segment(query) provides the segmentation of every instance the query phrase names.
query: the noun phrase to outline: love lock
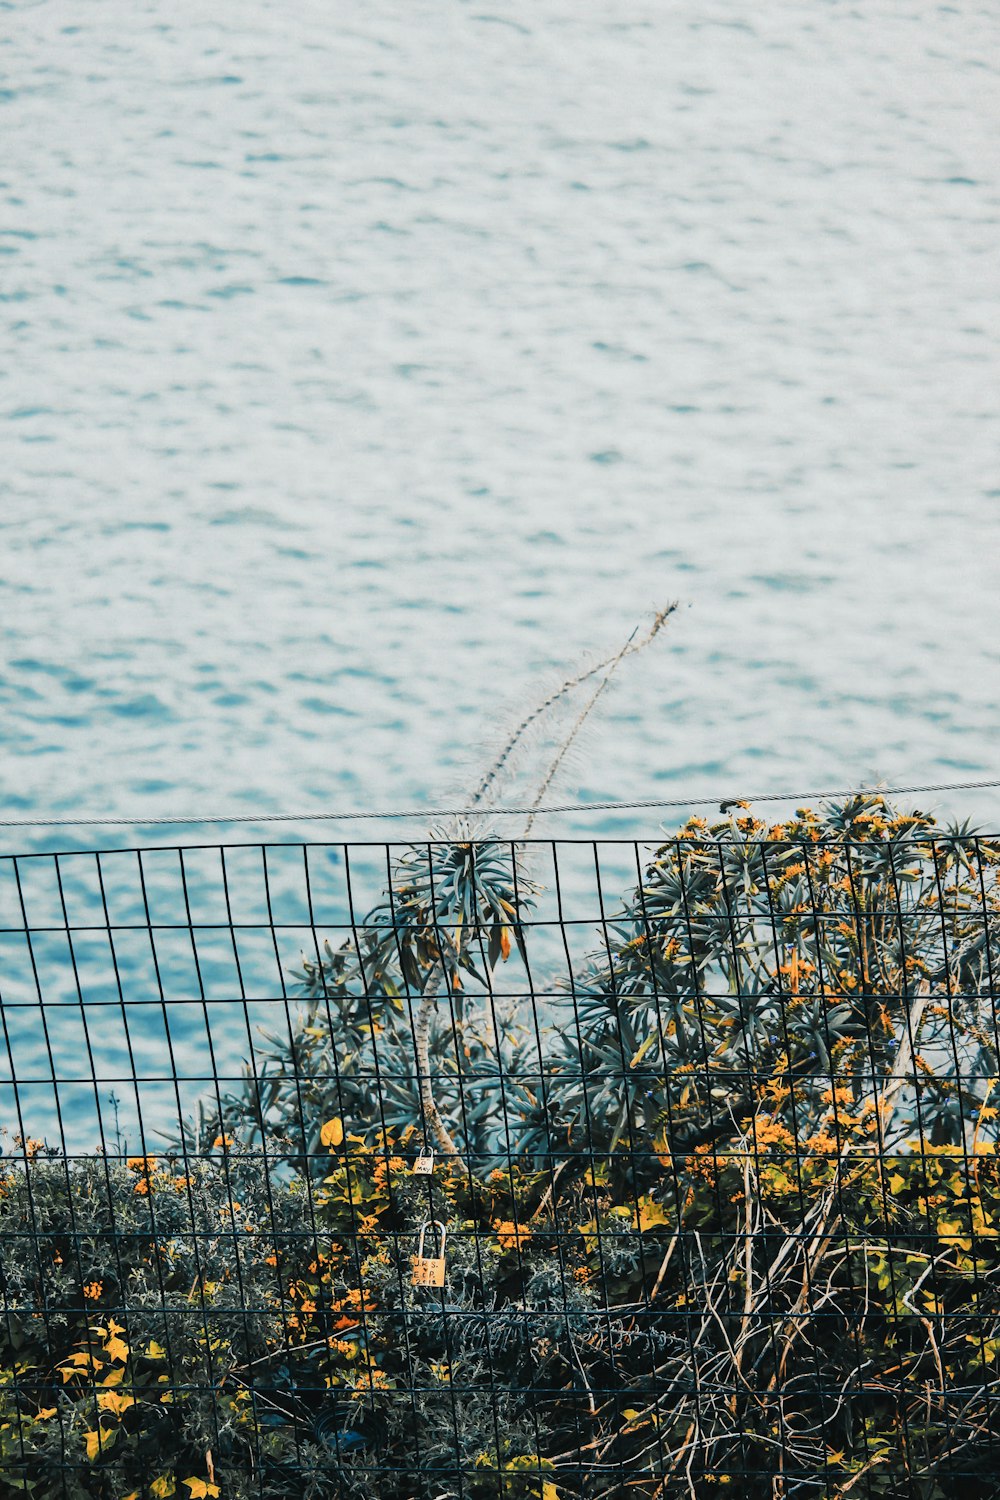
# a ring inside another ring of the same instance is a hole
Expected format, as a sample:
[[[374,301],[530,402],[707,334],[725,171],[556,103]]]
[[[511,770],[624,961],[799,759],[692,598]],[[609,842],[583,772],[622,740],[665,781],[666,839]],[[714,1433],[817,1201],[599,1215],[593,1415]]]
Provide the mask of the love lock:
[[[420,1176],[432,1176],[434,1171],[435,1157],[434,1151],[424,1148],[418,1154],[413,1165],[412,1174]]]
[[[427,1221],[420,1229],[417,1252],[413,1259],[412,1284],[418,1286],[443,1287],[445,1282],[445,1260],[446,1228],[440,1221]],[[428,1256],[424,1254],[426,1232],[430,1228],[436,1230],[439,1238],[439,1256]]]

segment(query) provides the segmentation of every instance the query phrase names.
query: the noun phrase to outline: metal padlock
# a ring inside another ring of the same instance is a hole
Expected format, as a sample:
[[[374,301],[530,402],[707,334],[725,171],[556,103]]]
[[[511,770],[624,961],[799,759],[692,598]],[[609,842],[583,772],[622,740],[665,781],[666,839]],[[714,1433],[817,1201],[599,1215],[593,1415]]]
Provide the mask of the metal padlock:
[[[417,1252],[413,1259],[412,1283],[416,1286],[443,1287],[445,1282],[445,1258],[446,1228],[440,1221],[429,1221],[421,1227],[418,1242]],[[436,1230],[439,1237],[439,1255],[429,1257],[424,1254],[425,1238],[428,1227]]]
[[[411,1175],[424,1176],[429,1176],[433,1175],[435,1160],[434,1151],[423,1147],[419,1152],[414,1162]]]

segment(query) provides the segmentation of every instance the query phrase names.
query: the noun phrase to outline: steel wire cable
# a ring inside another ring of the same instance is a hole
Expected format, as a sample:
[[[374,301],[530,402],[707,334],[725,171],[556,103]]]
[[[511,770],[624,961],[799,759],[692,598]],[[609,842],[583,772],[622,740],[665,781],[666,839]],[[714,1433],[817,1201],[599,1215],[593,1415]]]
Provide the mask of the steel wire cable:
[[[915,794],[992,789],[1000,788],[1000,778],[964,782],[915,784],[893,787],[875,786],[800,792],[771,792],[722,796],[705,792],[667,799],[649,799],[563,803],[544,806],[417,808],[374,810],[305,811],[293,813],[232,813],[222,814],[56,818],[34,817],[0,819],[0,828],[197,826],[213,824],[254,824],[458,818],[535,817],[543,815],[665,810],[715,805],[724,813],[742,804],[789,802],[803,803],[875,795],[890,798]]]

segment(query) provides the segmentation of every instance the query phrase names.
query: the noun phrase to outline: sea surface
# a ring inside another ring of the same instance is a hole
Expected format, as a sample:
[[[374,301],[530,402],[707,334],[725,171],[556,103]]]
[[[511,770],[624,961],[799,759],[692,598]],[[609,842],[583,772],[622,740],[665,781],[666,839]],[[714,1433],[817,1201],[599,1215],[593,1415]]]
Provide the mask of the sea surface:
[[[427,829],[422,810],[460,805],[511,726],[580,663],[614,651],[667,600],[682,606],[649,651],[622,664],[550,792],[554,802],[699,798],[997,777],[1000,673],[1000,90],[1000,16],[995,5],[772,0],[772,4],[436,0],[205,4],[0,0],[0,805],[4,819],[243,817],[226,838],[405,837]],[[208,826],[0,830],[2,853],[216,838]],[[539,834],[650,836],[681,812],[587,813],[584,806],[535,825]],[[1000,828],[998,791],[916,797],[913,801]],[[501,797],[531,801],[565,718],[522,759]],[[418,811],[398,822],[261,825],[261,813]]]

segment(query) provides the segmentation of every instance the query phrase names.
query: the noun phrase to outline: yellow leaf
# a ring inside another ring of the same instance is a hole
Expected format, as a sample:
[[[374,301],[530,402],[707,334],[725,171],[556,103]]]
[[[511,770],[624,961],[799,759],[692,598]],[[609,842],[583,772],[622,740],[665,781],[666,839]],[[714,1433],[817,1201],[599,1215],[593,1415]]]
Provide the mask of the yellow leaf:
[[[639,1201],[636,1222],[640,1231],[644,1232],[656,1226],[669,1224],[669,1219],[662,1206],[647,1196],[643,1196]]]
[[[174,1495],[176,1491],[176,1481],[172,1472],[156,1478],[150,1485],[150,1493],[158,1500],[169,1500],[169,1497]]]
[[[166,1351],[155,1340],[151,1340],[147,1347],[146,1354],[149,1359],[160,1360],[166,1358]]]
[[[53,1407],[54,1408],[43,1408],[38,1411],[37,1416],[39,1420],[47,1419],[56,1414],[57,1408]]]
[[[105,1345],[105,1351],[110,1358],[120,1360],[123,1362],[127,1360],[129,1355],[129,1346],[123,1340],[116,1336],[112,1336],[107,1341]]]
[[[103,1410],[109,1411],[116,1415],[120,1415],[136,1403],[134,1398],[126,1394],[113,1390],[107,1390],[98,1395],[98,1406]]]
[[[556,1484],[550,1481],[543,1481],[542,1488],[542,1500],[559,1500],[559,1492]]]
[[[114,1319],[108,1321],[107,1330],[108,1334],[112,1336],[121,1334],[126,1331],[123,1326],[117,1324]]]
[[[631,1059],[629,1066],[633,1068],[637,1067],[647,1052],[657,1039],[657,1035],[656,1031],[652,1031],[636,1051]]]
[[[937,1226],[939,1239],[944,1243],[968,1251],[971,1247],[971,1240],[965,1234],[960,1220],[954,1220],[950,1221],[942,1218],[938,1222]]]
[[[74,1375],[83,1375],[85,1367],[90,1366],[94,1372],[103,1368],[103,1362],[88,1353],[78,1352],[69,1355],[67,1361],[58,1367],[66,1384]]]
[[[508,960],[511,950],[511,934],[510,929],[506,926],[501,927],[500,942],[501,952],[504,963]]]
[[[183,1479],[182,1483],[190,1489],[190,1500],[208,1500],[208,1497],[217,1497],[220,1492],[218,1485],[196,1477]]]
[[[322,1126],[320,1134],[321,1143],[325,1146],[332,1149],[340,1146],[344,1138],[344,1129],[342,1120],[338,1117],[334,1117]]]
[[[87,1457],[91,1462],[97,1459],[103,1450],[109,1447],[115,1442],[117,1435],[117,1429],[112,1430],[100,1429],[84,1432]]]

